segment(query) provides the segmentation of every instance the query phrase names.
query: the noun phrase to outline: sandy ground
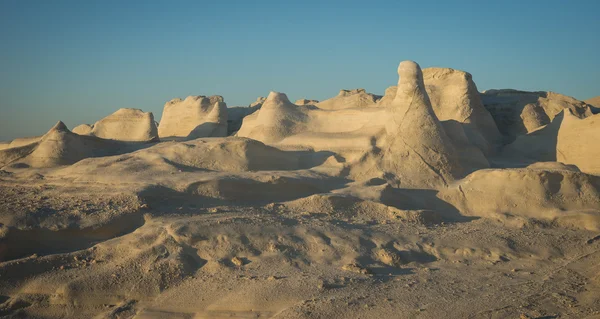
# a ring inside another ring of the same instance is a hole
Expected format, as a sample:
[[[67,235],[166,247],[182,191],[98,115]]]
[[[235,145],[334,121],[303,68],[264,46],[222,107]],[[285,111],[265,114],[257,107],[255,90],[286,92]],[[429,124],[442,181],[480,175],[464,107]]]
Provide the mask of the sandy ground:
[[[114,318],[440,318],[600,318],[600,238],[597,232],[574,230],[533,223],[520,227],[511,227],[496,221],[480,218],[454,222],[433,223],[403,220],[391,213],[374,212],[357,214],[356,209],[337,209],[333,212],[313,213],[301,210],[291,202],[264,205],[248,204],[234,206],[205,204],[194,196],[182,194],[147,195],[143,192],[115,192],[105,185],[67,184],[44,178],[26,181],[5,172],[0,191],[2,213],[23,212],[23,218],[14,217],[12,222],[19,227],[5,227],[1,249],[4,261],[0,264],[0,315],[18,318],[103,317]]]

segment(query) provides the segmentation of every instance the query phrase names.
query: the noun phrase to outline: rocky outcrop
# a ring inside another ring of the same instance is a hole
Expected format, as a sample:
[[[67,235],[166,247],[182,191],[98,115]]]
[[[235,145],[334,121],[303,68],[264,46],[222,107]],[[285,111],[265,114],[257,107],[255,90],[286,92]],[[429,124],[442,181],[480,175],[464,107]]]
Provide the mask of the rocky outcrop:
[[[227,124],[228,122],[227,134],[228,136],[236,133],[240,128],[242,124],[243,119],[247,116],[259,110],[262,105],[266,99],[265,97],[258,97],[256,101],[252,103],[247,107],[231,107],[227,109],[228,113],[228,117]]]
[[[564,109],[568,109],[575,115],[580,118],[585,118],[592,114],[590,107],[586,103],[567,96],[552,92],[530,92],[514,90],[487,90],[481,94],[482,101],[486,109],[490,112],[500,131],[509,142],[513,141],[517,136],[531,132],[543,126],[548,124]]]
[[[440,121],[455,121],[459,123],[470,142],[477,147],[485,154],[493,154],[497,144],[501,143],[501,136],[492,117],[482,104],[480,95],[470,73],[448,68],[425,68],[423,72],[423,81],[434,112]],[[397,86],[393,86],[386,89],[385,94],[378,104],[385,107],[389,106],[396,97]]]
[[[353,89],[351,90],[341,90],[337,96],[320,102],[316,103],[316,106],[321,109],[330,110],[336,110],[348,108],[358,108],[370,106],[374,106],[377,101],[382,98],[380,96],[365,92],[365,89]]]
[[[585,119],[581,119],[570,111],[565,111],[563,120],[559,130],[556,147],[557,161],[567,164],[571,164],[575,165],[583,172],[596,175],[600,175],[600,114],[593,115]]]
[[[206,137],[220,137],[227,136],[227,108],[221,96],[189,96],[183,100],[178,98],[170,101],[165,104],[158,130],[158,134],[161,138],[176,137],[187,137],[191,138]]]
[[[85,124],[81,124],[72,129],[72,132],[81,135],[91,135],[92,133],[93,125]]]
[[[456,150],[437,117],[434,111],[426,91],[422,71],[417,63],[410,61],[403,61],[398,68],[399,81],[394,100],[389,104],[390,117],[386,125],[388,137],[388,146],[384,150],[382,164],[384,170],[395,174],[403,187],[437,187],[448,184],[463,173]]]
[[[293,104],[305,106],[308,105],[312,105],[314,106],[318,104],[319,102],[318,100],[302,99],[298,99],[300,100],[295,100],[297,101]]]
[[[93,125],[89,134],[101,138],[122,141],[141,142],[158,141],[158,132],[152,112],[144,112],[138,109],[124,108],[118,110],[112,114],[100,120]],[[78,131],[83,132],[86,128],[79,126]]]
[[[536,164],[527,168],[494,170],[482,170],[475,172],[448,188],[441,191],[438,196],[458,209],[463,215],[490,218],[513,224],[520,225],[527,223],[529,219],[534,219],[561,225],[592,230],[600,230],[600,178],[582,173],[571,167],[558,164]]]

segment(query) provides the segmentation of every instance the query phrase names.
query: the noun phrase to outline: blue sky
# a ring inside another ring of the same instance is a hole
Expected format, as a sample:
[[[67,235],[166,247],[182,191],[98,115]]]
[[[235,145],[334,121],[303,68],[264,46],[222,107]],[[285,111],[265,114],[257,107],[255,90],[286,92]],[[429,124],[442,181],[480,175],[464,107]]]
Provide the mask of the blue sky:
[[[439,66],[460,69],[472,73],[479,89],[502,88],[554,91],[582,99],[600,95],[600,1],[310,1],[74,1],[0,0],[0,140],[42,134],[60,119],[71,128],[82,123],[92,123],[122,107],[138,108],[153,112],[156,119],[160,119],[164,103],[172,98],[190,95],[223,95],[229,106],[246,105],[272,90],[287,93],[290,99],[307,98],[322,100],[335,95],[340,89],[361,88],[379,94],[397,81],[396,67],[401,60],[416,60],[422,67]]]

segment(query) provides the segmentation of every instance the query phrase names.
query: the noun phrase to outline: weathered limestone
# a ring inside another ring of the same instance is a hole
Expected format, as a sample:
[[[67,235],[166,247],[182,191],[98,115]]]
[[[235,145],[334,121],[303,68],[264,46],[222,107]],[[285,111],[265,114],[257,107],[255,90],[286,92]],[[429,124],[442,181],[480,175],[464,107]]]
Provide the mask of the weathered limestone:
[[[122,141],[126,141],[145,142],[158,140],[158,133],[152,112],[144,112],[138,109],[124,108],[118,110],[112,114],[96,122],[91,130],[90,135],[96,136],[101,138]],[[78,128],[78,131],[83,131],[83,128]]]
[[[569,110],[565,110],[563,120],[558,133],[556,148],[557,161],[567,164],[575,164],[581,171],[589,174],[600,175],[600,114],[593,115],[589,117],[582,119],[573,114]]]
[[[457,152],[433,110],[424,85],[422,72],[418,64],[412,61],[405,61],[400,64],[398,69],[399,79],[396,96],[389,106],[390,116],[386,126],[390,141],[383,154],[383,165],[385,170],[393,172],[397,177],[403,187],[434,187],[445,185],[462,174],[463,170],[458,161]]]
[[[552,92],[530,92],[514,90],[487,90],[481,94],[482,101],[486,109],[490,112],[496,123],[498,128],[508,141],[513,141],[517,136],[531,132],[542,126],[550,123],[563,109],[567,109],[571,110],[573,114],[580,118],[584,118],[593,115],[589,106],[583,102],[567,96]]]
[[[168,137],[218,137],[227,136],[227,108],[221,96],[189,96],[183,100],[178,98],[170,101],[165,104],[158,130],[158,134],[161,138]],[[211,123],[204,126],[206,127],[201,127],[204,123]]]
[[[329,110],[336,110],[348,108],[360,108],[370,106],[374,106],[377,101],[382,98],[380,96],[365,92],[365,89],[353,89],[351,90],[341,90],[337,96],[323,101],[313,104],[322,109]],[[299,103],[295,103],[299,105]]]

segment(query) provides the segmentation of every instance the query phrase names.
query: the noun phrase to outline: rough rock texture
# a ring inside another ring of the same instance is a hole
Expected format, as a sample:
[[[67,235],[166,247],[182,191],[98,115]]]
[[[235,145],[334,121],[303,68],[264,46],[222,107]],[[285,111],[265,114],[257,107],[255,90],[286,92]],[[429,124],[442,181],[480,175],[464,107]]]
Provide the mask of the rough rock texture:
[[[12,140],[7,148],[13,148],[27,145],[38,142],[41,138],[43,136],[37,136],[33,137],[17,138],[13,140]]]
[[[127,142],[105,139],[94,136],[82,136],[69,131],[65,124],[60,121],[36,142],[25,145],[7,149],[0,150],[0,168],[9,165],[13,165],[29,167],[52,167],[64,165],[71,165],[85,158],[106,156],[135,151],[140,148],[144,147],[144,144]]]
[[[422,71],[425,87],[434,111],[440,121],[455,121],[461,124],[465,134],[470,142],[486,154],[494,153],[496,144],[501,143],[501,136],[492,117],[482,104],[480,95],[470,73],[448,68],[427,68]],[[389,106],[395,98],[397,87],[393,86],[386,89],[384,97],[379,102],[379,106]]]
[[[600,108],[600,96],[599,96],[585,100],[586,103],[591,105],[597,108]]]
[[[510,160],[514,163],[519,163],[526,164],[536,162],[542,162],[557,161],[557,139],[559,130],[563,121],[564,116],[562,112],[555,116],[551,123],[538,128],[533,131],[523,135],[519,135],[513,142],[505,146],[500,153],[501,157]]]
[[[179,98],[173,99],[165,104],[158,131],[160,138],[169,137],[187,137],[191,138],[206,137],[220,137],[227,136],[227,108],[221,96],[189,96],[183,100]]]
[[[399,81],[395,99],[389,104],[390,118],[386,125],[388,135],[390,135],[388,145],[383,154],[383,162],[384,170],[394,172],[403,187],[435,187],[447,184],[463,173],[463,169],[459,163],[457,153],[438,118],[434,112],[426,92],[421,69],[414,61],[403,61],[398,68]]]
[[[92,133],[93,125],[85,124],[81,124],[72,129],[72,132],[81,135],[91,135]]]
[[[122,141],[126,141],[145,142],[158,140],[158,132],[152,112],[144,112],[138,109],[123,108],[104,118],[95,123],[92,128],[90,134],[101,138]]]
[[[256,101],[252,103],[247,107],[232,107],[228,108],[228,117],[227,124],[228,122],[227,132],[228,136],[236,133],[240,128],[245,117],[259,110],[266,99],[265,97],[258,97]]]
[[[295,104],[291,103],[285,94],[272,91],[262,105],[259,112],[256,112],[250,116],[244,118],[242,126],[236,135],[243,137],[249,137],[268,143],[279,141],[288,136],[302,131],[308,116],[300,109]]]
[[[317,100],[303,99],[299,99],[293,104],[305,106],[306,105],[315,105],[315,106],[320,102]]]
[[[528,219],[544,220],[562,225],[591,230],[600,230],[600,178],[578,172],[572,168],[556,165],[551,169],[539,164],[522,169],[482,170],[473,173],[438,194],[440,198],[456,207],[463,215],[483,217],[497,219],[510,223],[523,224]]]
[[[557,144],[556,145],[557,161],[568,164],[574,164],[583,172],[591,174],[600,175],[600,114],[593,115],[585,119],[581,119],[574,115],[569,111],[565,111],[564,118],[558,132]]]
[[[292,104],[283,93],[271,92],[259,111],[245,118],[237,136],[247,137],[289,149],[307,149],[334,152],[342,156],[349,175],[360,180],[384,176],[392,183],[412,188],[417,187],[436,188],[447,184],[459,176],[463,176],[474,170],[489,167],[488,161],[477,144],[473,143],[472,138],[478,129],[473,129],[472,134],[467,134],[463,123],[449,119],[443,123],[439,121],[429,100],[424,84],[421,70],[415,62],[408,63],[400,68],[401,74],[400,80],[401,90],[395,90],[395,97],[386,106],[375,104],[370,107],[357,107],[329,110]],[[490,145],[479,135],[485,148]]]
[[[322,109],[331,110],[336,110],[348,108],[357,108],[369,106],[374,106],[377,101],[382,98],[381,96],[368,93],[363,89],[354,89],[350,90],[341,90],[337,96],[320,102],[316,103],[316,106]],[[307,105],[303,104],[295,103],[301,105]]]
[[[423,71],[425,86],[433,108],[436,115],[440,121],[454,120],[461,123],[469,140],[487,154],[492,152],[494,145],[500,142],[501,136],[492,117],[482,104],[478,90],[469,73],[462,71],[446,68],[428,68]]]
[[[566,108],[571,110],[577,117],[584,118],[592,114],[589,106],[585,103],[567,96],[552,92],[531,92],[512,90],[487,90],[481,94],[482,101],[486,109],[490,112],[496,123],[500,131],[509,142],[513,141],[517,136],[531,132],[544,125],[549,124],[556,115]]]

